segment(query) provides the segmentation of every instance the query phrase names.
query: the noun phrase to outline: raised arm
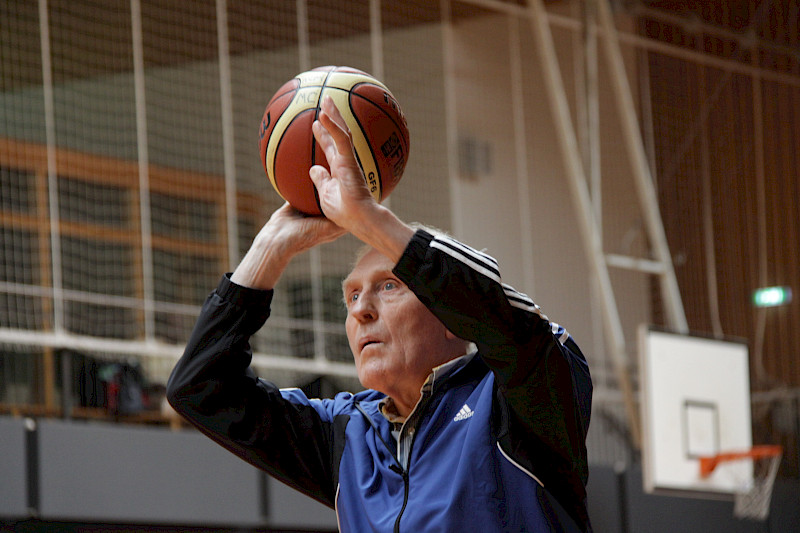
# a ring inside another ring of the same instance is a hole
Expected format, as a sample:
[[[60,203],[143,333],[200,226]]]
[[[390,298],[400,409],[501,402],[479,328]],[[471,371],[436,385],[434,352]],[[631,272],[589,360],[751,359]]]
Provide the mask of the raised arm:
[[[345,231],[323,217],[307,217],[286,204],[275,212],[261,230],[243,259],[230,278],[224,276],[215,291],[207,298],[181,358],[176,365],[167,384],[167,399],[176,410],[205,434],[242,458],[295,488],[329,505],[333,505],[334,493],[331,454],[331,416],[320,401],[308,401],[298,395],[288,398],[274,385],[258,378],[250,367],[252,353],[249,340],[264,324],[269,315],[274,286],[292,257],[316,245],[336,238]]]
[[[549,320],[531,299],[504,283],[496,261],[490,256],[446,236],[434,236],[421,230],[414,235],[395,271],[425,305],[457,336],[475,342],[480,356],[495,374],[499,399],[495,418],[498,441],[505,453],[542,481],[547,489],[579,520],[583,520],[585,491],[588,474],[587,454],[585,443],[590,418],[592,387],[587,363],[575,342],[563,328]]]

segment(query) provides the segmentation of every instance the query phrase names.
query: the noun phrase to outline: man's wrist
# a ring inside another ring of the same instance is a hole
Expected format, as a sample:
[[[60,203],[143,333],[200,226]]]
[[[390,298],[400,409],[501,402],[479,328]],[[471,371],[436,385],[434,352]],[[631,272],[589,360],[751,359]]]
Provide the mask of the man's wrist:
[[[283,271],[291,260],[291,254],[287,253],[284,246],[277,242],[273,235],[265,236],[259,235],[231,276],[231,281],[242,286],[257,289],[273,289]]]
[[[375,249],[394,262],[398,261],[414,233],[413,229],[402,221],[389,209],[379,204],[375,204],[372,208],[366,211],[362,217],[352,225],[351,233],[361,241]]]

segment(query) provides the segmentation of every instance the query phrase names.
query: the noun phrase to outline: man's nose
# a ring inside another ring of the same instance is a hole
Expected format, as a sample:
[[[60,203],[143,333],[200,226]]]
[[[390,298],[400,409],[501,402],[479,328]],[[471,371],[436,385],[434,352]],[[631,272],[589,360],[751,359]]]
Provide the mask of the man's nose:
[[[372,295],[370,291],[362,292],[351,306],[350,311],[353,316],[361,322],[365,322],[376,319],[378,315],[376,305],[375,307],[374,295]]]

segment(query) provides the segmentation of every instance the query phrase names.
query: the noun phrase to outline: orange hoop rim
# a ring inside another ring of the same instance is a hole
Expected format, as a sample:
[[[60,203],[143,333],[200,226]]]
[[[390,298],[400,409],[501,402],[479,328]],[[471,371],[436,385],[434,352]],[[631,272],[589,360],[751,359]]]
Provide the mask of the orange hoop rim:
[[[779,456],[783,454],[783,448],[779,445],[761,445],[755,446],[747,450],[724,452],[711,456],[700,457],[699,460],[701,478],[706,478],[710,476],[719,463],[724,462],[748,459],[758,459]]]

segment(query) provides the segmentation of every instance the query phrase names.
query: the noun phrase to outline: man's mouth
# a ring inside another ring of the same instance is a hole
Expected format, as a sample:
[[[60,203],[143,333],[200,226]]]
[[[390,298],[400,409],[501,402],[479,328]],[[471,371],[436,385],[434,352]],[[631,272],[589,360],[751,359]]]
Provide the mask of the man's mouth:
[[[360,344],[360,351],[362,351],[368,346],[379,343],[380,342],[374,339],[364,339]]]

